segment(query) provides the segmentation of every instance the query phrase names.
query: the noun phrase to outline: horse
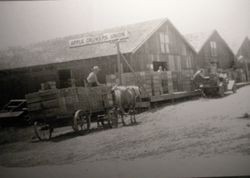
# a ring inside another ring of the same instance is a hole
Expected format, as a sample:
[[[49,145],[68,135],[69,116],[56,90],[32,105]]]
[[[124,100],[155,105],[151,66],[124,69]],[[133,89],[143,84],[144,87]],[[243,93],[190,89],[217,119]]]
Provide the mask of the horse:
[[[112,88],[112,95],[114,107],[115,112],[117,116],[117,118],[119,114],[121,117],[122,123],[125,127],[126,124],[123,116],[129,114],[130,116],[130,120],[131,124],[136,124],[137,122],[135,117],[136,111],[136,103],[139,99],[140,100],[141,91],[139,87],[137,86],[117,86],[117,85]]]

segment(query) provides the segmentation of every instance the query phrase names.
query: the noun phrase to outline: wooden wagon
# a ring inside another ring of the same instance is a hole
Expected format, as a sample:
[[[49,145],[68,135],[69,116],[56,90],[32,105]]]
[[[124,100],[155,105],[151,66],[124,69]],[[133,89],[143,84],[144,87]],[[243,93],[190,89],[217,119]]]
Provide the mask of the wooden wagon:
[[[84,130],[89,130],[92,122],[96,121],[101,123],[102,125],[106,125],[112,128],[112,125],[115,121],[114,115],[112,115],[112,109],[113,103],[111,91],[111,88],[104,86],[100,86],[91,88],[85,87],[74,87],[59,89],[55,88],[53,89],[41,90],[37,92],[28,94],[25,96],[27,101],[29,114],[34,124],[34,128],[36,136],[41,140],[50,139],[54,128],[68,125],[72,125],[73,131],[78,132]]]

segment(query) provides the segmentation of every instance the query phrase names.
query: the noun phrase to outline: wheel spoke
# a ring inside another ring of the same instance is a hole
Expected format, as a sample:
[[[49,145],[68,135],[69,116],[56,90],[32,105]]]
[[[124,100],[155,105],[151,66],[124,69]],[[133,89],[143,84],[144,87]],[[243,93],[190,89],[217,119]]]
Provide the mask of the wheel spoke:
[[[88,130],[90,125],[89,121],[89,117],[90,117],[89,113],[84,113],[83,111],[80,110],[76,111],[76,112],[73,119],[73,129],[77,132],[83,130]]]

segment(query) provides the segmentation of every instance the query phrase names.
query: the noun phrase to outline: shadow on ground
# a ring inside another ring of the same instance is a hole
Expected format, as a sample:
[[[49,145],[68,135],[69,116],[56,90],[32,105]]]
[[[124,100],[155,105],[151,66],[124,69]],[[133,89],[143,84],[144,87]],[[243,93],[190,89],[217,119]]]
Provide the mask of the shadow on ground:
[[[51,142],[59,142],[71,139],[82,136],[85,136],[102,132],[112,129],[119,129],[121,127],[129,127],[138,125],[142,122],[138,122],[135,124],[127,124],[126,126],[122,126],[120,123],[118,127],[110,128],[108,126],[100,127],[91,128],[88,132],[87,130],[77,132],[70,130],[63,133],[60,133],[56,135],[52,136],[53,137],[49,140],[45,140]],[[37,139],[35,139],[30,142],[35,143],[42,142]]]

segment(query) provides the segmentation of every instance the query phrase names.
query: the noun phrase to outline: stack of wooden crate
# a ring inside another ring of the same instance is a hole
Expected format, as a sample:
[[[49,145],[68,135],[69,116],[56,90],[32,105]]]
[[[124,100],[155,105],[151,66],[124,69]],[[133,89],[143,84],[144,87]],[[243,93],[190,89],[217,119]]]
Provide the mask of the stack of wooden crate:
[[[170,71],[164,71],[162,72],[161,73],[161,78],[163,93],[165,94],[169,94],[173,93],[173,85],[172,76],[172,72]]]
[[[59,96],[58,98],[61,104],[60,105],[62,110],[65,112],[69,111],[74,110],[77,108],[78,108],[80,101],[79,94],[78,96],[78,91],[76,87],[71,87],[69,88],[65,88],[58,90],[59,94]]]
[[[162,82],[161,77],[161,72],[152,72],[152,86],[153,96],[158,96],[162,94],[163,94]]]
[[[191,70],[184,70],[180,73],[182,73],[182,77],[183,89],[184,91],[188,91],[188,92],[192,90],[192,85],[191,80],[193,73],[193,71]]]
[[[106,82],[108,86],[113,86],[117,84],[118,83],[118,79],[117,75],[113,74],[109,74],[111,75],[106,75]]]
[[[52,117],[55,112],[59,112],[60,102],[59,103],[58,98],[59,92],[58,94],[58,89],[51,89],[47,90],[41,90],[37,92],[33,93],[26,94],[25,97],[26,98],[31,118],[40,118],[38,119],[45,117]]]
[[[144,97],[151,96],[152,96],[153,92],[152,91],[152,77],[151,72],[140,72],[139,77],[140,75],[140,78],[141,82],[140,80],[142,87],[142,94]]]
[[[174,71],[172,71],[172,75],[173,89],[174,92],[178,92],[179,90],[178,82],[179,83],[178,81],[179,77],[178,76],[178,72]]]
[[[77,87],[77,95],[75,95],[79,97],[79,104],[80,108],[84,108],[81,110],[85,110],[93,112],[98,112],[104,110],[104,107],[109,107],[113,104],[111,103],[110,102],[110,98],[107,96],[111,96],[111,87],[103,86],[99,86],[97,87],[84,88],[82,87]],[[112,98],[111,99],[112,101]]]
[[[192,91],[192,84],[191,79],[193,75],[193,70],[184,70],[182,71],[172,71],[152,72],[148,71],[132,73],[123,73],[122,75],[122,79],[123,85],[136,85],[141,87],[142,89],[142,95],[146,97],[147,96],[158,96],[164,94],[170,94],[174,92],[185,91]],[[106,77],[107,79],[107,83],[115,83],[116,80],[117,82],[117,77],[114,75],[110,75]]]
[[[137,73],[123,73],[121,76],[122,82],[123,84],[128,85],[137,85],[137,79],[139,74]]]

